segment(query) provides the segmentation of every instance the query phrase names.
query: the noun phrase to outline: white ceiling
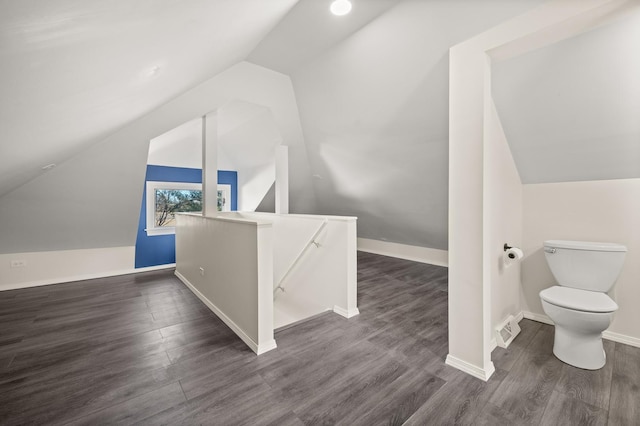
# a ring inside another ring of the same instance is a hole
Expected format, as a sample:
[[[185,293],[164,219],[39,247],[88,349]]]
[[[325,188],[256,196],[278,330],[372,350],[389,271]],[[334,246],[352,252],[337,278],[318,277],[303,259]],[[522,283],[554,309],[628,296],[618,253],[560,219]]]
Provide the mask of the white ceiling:
[[[279,132],[275,121],[269,108],[246,101],[234,100],[225,104],[216,111],[218,136],[218,165],[220,170],[243,170],[271,163],[275,164],[275,148],[282,143],[282,137]],[[149,148],[148,164],[177,167],[202,168],[202,118],[196,118],[150,140]]]
[[[0,196],[43,173],[42,166],[65,161],[163,104],[243,60],[290,75],[304,135],[304,154],[316,179],[312,196],[317,197],[317,213],[359,215],[359,235],[365,237],[443,249],[447,248],[448,96],[448,49],[455,44],[538,5],[546,0],[353,0],[353,13],[339,18],[327,12],[331,0],[39,0],[0,0]],[[638,105],[638,29],[637,21],[624,31],[602,28],[603,35],[571,40],[494,66],[494,96],[521,175],[528,182],[638,175]],[[229,103],[230,122],[246,120]]]
[[[41,166],[61,162],[180,94],[244,59],[298,0],[152,0],[142,1],[120,0],[22,0],[18,1],[2,0],[0,4],[0,196],[42,173]]]
[[[535,183],[596,180],[640,177],[640,13],[635,13],[608,25],[560,42],[551,46],[493,65],[493,95],[512,153],[523,183]]]
[[[448,222],[448,52],[450,47],[540,4],[541,0],[429,0],[404,0],[309,60],[296,66],[291,75],[295,90],[311,168],[314,176],[318,214],[358,215],[358,235],[362,237],[441,249],[447,249]],[[290,13],[277,28],[304,28],[303,22],[289,23]],[[301,1],[292,12],[301,7]]]
[[[363,27],[402,0],[351,0],[353,6],[351,13],[345,16],[337,17],[329,13],[329,6],[333,0],[299,0],[287,15],[269,35],[264,38],[252,53],[248,56],[247,60],[282,73],[290,74],[301,65],[310,61],[326,50],[339,43]]]

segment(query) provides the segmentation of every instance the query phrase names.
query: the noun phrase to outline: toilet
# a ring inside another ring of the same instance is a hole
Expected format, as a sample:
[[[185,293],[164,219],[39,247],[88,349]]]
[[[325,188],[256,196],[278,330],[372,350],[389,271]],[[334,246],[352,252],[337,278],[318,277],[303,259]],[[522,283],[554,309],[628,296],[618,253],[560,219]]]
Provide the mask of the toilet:
[[[606,294],[616,282],[622,268],[627,249],[621,244],[559,240],[544,241],[545,257],[553,275],[559,284],[541,291],[540,296],[544,311],[555,325],[555,334],[553,352],[556,357],[567,364],[583,369],[594,370],[600,369],[605,365],[606,359],[602,341],[602,332],[609,327],[614,312],[618,309],[618,305]]]

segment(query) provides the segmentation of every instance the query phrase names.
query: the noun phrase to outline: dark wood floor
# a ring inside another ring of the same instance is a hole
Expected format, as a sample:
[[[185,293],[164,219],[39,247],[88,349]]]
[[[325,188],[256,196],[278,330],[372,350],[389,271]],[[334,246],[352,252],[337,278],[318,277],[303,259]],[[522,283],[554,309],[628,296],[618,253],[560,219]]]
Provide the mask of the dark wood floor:
[[[358,253],[359,316],[348,320],[330,313],[276,332],[278,349],[257,357],[169,272],[157,272],[0,293],[0,424],[135,424],[292,425],[333,424],[356,425],[534,424],[553,425],[640,425],[640,349],[606,341],[607,367],[593,373],[564,365],[552,355],[553,327],[526,320],[521,321],[522,332],[507,350],[495,349],[493,356],[497,371],[487,384],[443,364],[447,349],[447,269],[363,253]]]

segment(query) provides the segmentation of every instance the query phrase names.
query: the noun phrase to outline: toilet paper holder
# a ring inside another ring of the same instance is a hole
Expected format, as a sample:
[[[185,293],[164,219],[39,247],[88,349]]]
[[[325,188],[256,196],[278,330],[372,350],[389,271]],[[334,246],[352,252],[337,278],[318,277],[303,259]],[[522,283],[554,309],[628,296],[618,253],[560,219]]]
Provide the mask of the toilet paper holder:
[[[510,260],[512,260],[521,259],[523,255],[522,251],[518,248],[517,247],[509,246],[506,242],[503,247],[505,254],[506,257]]]

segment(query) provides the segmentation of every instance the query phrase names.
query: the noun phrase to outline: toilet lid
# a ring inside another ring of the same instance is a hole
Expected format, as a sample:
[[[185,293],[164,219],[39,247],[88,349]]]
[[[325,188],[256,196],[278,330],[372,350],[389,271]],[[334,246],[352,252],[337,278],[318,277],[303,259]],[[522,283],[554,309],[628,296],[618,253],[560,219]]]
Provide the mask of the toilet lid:
[[[545,301],[551,304],[569,309],[587,312],[596,312],[600,313],[613,312],[617,310],[618,306],[607,294],[585,290],[559,286],[554,286],[540,291],[540,297]]]

